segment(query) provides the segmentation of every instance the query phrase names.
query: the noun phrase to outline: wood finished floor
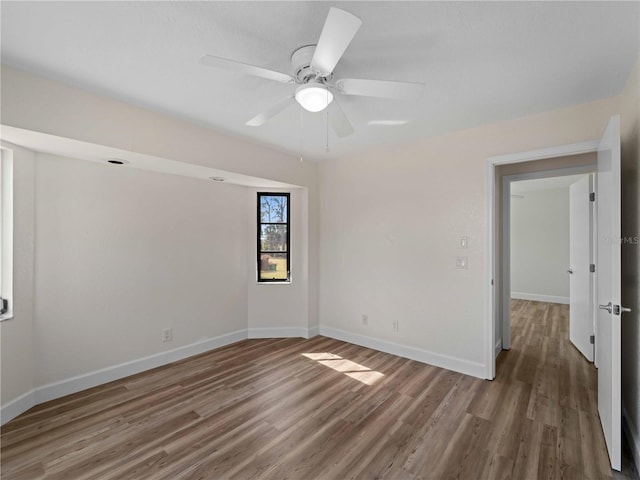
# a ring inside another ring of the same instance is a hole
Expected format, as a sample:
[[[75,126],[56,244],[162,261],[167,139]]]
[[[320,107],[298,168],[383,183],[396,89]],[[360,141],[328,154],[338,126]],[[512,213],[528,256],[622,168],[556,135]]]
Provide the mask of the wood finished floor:
[[[568,307],[516,300],[512,330],[513,348],[499,355],[496,380],[485,381],[328,338],[249,340],[35,407],[2,427],[2,480],[75,479],[153,480],[206,479],[340,480],[347,479],[599,479],[612,478],[596,411],[596,372],[568,342]]]

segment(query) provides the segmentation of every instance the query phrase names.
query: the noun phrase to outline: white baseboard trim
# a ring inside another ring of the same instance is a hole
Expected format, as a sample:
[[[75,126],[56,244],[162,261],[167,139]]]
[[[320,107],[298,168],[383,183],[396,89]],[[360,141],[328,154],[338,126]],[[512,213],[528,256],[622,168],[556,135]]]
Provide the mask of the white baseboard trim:
[[[100,385],[170,363],[239,341],[247,338],[247,330],[242,330],[203,340],[188,345],[103,369],[49,384],[36,389],[36,404],[41,403],[73,393]]]
[[[84,390],[180,360],[217,348],[247,339],[247,330],[240,330],[212,338],[206,339],[184,346],[138,359],[102,369],[39,387],[11,401],[0,408],[0,417],[3,424],[38,404]]]
[[[535,294],[520,292],[511,292],[511,299],[518,299],[551,303],[566,304],[570,303],[570,297],[564,297],[547,295]]]
[[[36,399],[35,390],[31,390],[0,407],[0,425],[3,425],[36,405],[35,397]]]
[[[622,409],[622,425],[626,435],[627,439],[629,442],[636,469],[640,466],[640,437],[639,433],[630,421],[630,418],[626,409],[623,404]]]
[[[247,330],[240,330],[134,360],[42,386],[28,392],[0,407],[0,425],[4,424],[38,404],[84,390],[180,360],[249,338],[283,338],[292,337],[309,338],[318,334],[355,344],[477,377],[484,378],[484,365],[400,344],[353,333],[330,327],[318,326],[309,328],[295,327],[252,328]]]
[[[319,334],[328,337],[388,353],[465,374],[484,379],[485,377],[485,367],[483,364],[440,354],[417,348],[350,332],[326,326],[319,326]]]
[[[250,339],[273,338],[309,338],[309,329],[304,327],[260,327],[256,328],[248,328],[248,338]]]
[[[311,338],[319,335],[319,326],[314,326],[316,327],[310,327],[308,330],[308,334],[306,338]]]

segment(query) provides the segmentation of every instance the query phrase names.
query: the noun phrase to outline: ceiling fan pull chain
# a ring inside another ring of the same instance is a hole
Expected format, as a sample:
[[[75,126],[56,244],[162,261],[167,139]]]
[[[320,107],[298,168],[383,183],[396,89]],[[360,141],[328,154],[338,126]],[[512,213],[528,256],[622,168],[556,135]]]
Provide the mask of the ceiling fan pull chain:
[[[304,162],[303,161],[303,141],[304,127],[303,118],[304,113],[302,107],[299,108],[300,114],[300,163]]]
[[[329,145],[329,111],[327,107],[326,109],[326,153],[330,152]],[[330,103],[329,98],[329,91],[327,88],[327,105]]]

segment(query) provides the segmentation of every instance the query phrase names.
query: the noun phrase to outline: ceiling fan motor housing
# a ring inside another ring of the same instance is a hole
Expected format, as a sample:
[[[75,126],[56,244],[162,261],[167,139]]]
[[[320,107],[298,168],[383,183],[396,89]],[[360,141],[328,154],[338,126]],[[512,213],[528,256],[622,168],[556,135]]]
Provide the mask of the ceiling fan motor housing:
[[[318,81],[322,83],[331,78],[332,74],[326,75],[319,74],[311,66],[311,62],[315,51],[316,45],[306,45],[297,49],[291,54],[290,61],[293,73],[296,83],[301,84],[305,84],[311,81]]]

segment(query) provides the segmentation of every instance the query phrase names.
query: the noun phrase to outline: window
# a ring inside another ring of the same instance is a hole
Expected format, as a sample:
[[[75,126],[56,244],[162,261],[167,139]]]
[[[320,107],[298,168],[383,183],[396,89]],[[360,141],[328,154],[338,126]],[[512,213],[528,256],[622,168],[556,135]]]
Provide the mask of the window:
[[[257,215],[258,219],[257,230],[257,262],[258,282],[290,282],[290,225],[289,221],[290,193],[273,193],[257,192]]]

